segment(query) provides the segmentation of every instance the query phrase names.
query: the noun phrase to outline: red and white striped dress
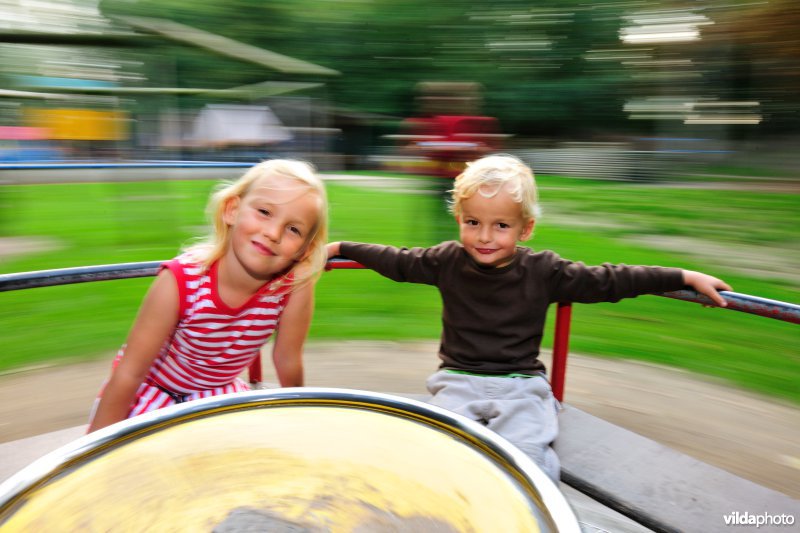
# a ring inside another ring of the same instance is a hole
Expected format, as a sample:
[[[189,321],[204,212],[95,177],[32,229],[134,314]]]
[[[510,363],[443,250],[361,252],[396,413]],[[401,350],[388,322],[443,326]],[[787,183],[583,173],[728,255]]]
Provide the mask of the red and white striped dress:
[[[165,343],[140,388],[127,418],[174,404],[222,394],[249,390],[249,386],[238,377],[250,364],[273,333],[290,294],[290,274],[266,283],[245,305],[235,309],[228,306],[222,301],[217,290],[217,261],[204,273],[200,265],[192,262],[185,254],[162,265],[173,273],[178,283],[180,300],[179,321],[172,337]],[[124,355],[125,345],[118,353],[114,363],[115,367]]]

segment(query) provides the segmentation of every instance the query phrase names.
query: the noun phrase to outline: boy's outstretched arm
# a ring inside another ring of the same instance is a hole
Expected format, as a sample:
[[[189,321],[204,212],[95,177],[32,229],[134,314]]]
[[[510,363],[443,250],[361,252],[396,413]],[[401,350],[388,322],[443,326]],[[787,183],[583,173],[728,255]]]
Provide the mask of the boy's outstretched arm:
[[[406,248],[376,244],[342,241],[327,243],[326,248],[329,259],[335,256],[342,256],[357,262],[362,266],[394,281],[427,284],[435,284],[440,266],[439,258],[441,251],[440,246],[429,248]]]
[[[685,285],[692,287],[695,291],[708,297],[717,305],[725,308],[727,304],[723,297],[717,292],[721,290],[729,291],[733,290],[727,283],[715,277],[699,272],[687,270],[683,270],[683,280]]]

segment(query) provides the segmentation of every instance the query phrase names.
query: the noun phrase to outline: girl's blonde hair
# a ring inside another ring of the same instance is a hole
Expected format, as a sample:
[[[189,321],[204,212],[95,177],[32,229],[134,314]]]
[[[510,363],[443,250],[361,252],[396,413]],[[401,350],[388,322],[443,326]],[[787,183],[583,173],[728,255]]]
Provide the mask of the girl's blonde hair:
[[[521,204],[522,215],[525,220],[534,220],[539,216],[538,195],[534,176],[532,170],[528,166],[515,156],[502,154],[487,156],[467,164],[467,168],[455,179],[454,187],[451,191],[450,211],[458,218],[462,213],[462,202],[477,193],[488,198],[493,197],[502,189],[506,190],[511,196],[514,201]]]
[[[244,198],[250,191],[253,184],[262,178],[280,176],[287,177],[307,186],[311,192],[319,196],[319,212],[316,224],[308,236],[305,246],[305,257],[292,268],[294,279],[292,283],[295,288],[316,280],[324,269],[327,258],[326,245],[328,237],[328,204],[324,184],[312,165],[303,161],[283,159],[275,159],[262,162],[252,167],[236,181],[222,183],[211,196],[206,211],[213,225],[213,232],[200,242],[186,248],[185,252],[189,254],[207,269],[228,251],[231,237],[230,226],[224,222],[224,216],[227,205],[235,198]]]

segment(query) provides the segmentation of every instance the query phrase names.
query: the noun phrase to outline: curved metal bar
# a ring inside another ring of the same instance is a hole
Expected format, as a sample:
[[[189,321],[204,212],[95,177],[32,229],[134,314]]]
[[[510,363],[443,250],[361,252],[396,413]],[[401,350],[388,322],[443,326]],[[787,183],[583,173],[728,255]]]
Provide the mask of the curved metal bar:
[[[0,274],[0,292],[24,289],[87,282],[155,276],[163,261],[149,261],[36,271],[7,274]],[[800,305],[729,291],[719,292],[728,302],[727,309],[734,310],[792,323],[800,324]],[[659,296],[693,302],[704,305],[713,305],[710,299],[692,290],[687,289],[659,294]],[[364,267],[357,262],[340,257],[333,257],[328,262],[325,270],[340,269],[360,269]]]
[[[303,387],[271,390],[257,390],[208,398],[171,406],[122,421],[75,440],[39,459],[0,484],[0,515],[15,511],[15,505],[34,491],[70,469],[74,469],[115,448],[127,445],[140,438],[186,422],[243,410],[306,406],[334,407],[372,411],[413,421],[453,436],[491,460],[498,468],[516,480],[538,510],[543,530],[578,533],[579,527],[575,514],[554,483],[522,452],[481,424],[431,404],[387,394],[347,389]]]
[[[14,163],[0,164],[0,171],[5,170],[54,170],[77,169],[100,169],[109,168],[124,169],[128,168],[132,169],[143,168],[248,168],[253,166],[254,162],[221,162],[199,161],[149,161],[147,162],[123,163],[114,162],[98,163],[68,162],[52,163]]]
[[[51,286],[88,282],[156,276],[163,261],[150,261],[148,262],[139,262],[103,265],[59,269],[35,271],[7,274],[0,274],[0,292]],[[364,267],[357,262],[341,258],[332,258],[325,269],[359,269]]]
[[[729,291],[720,291],[720,295],[725,299],[728,305],[726,309],[734,310],[792,323],[800,324],[800,305]],[[661,296],[708,305],[716,306],[709,298],[694,291],[689,289],[659,294]]]
[[[328,260],[328,262],[326,266],[326,270],[339,269],[364,269],[363,265],[355,261],[336,256]]]
[[[162,261],[126,263],[36,271],[0,275],[0,292],[42,287],[79,283],[133,278],[153,276],[157,274]]]

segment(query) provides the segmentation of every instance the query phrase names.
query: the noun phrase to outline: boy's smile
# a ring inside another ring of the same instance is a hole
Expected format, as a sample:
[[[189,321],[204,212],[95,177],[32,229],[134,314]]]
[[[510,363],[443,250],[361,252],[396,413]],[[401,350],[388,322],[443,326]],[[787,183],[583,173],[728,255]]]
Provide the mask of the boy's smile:
[[[490,267],[501,267],[510,263],[516,250],[516,242],[528,239],[535,223],[532,219],[527,221],[523,218],[521,204],[517,203],[506,190],[502,189],[493,196],[488,197],[483,195],[480,190],[471,197],[462,200],[461,215],[459,219],[460,239],[467,253],[479,264]]]
[[[492,248],[476,248],[477,252],[483,255],[489,255],[493,253],[498,250]]]

